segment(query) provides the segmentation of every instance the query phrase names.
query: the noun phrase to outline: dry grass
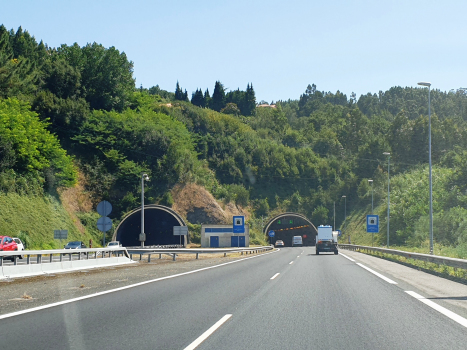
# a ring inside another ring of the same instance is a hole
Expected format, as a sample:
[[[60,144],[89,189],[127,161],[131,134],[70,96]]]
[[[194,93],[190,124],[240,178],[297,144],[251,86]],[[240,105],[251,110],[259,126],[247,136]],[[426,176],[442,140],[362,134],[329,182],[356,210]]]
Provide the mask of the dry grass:
[[[173,209],[185,218],[191,216],[189,221],[192,223],[217,224],[231,224],[233,215],[244,215],[246,220],[248,220],[250,216],[248,210],[241,208],[232,203],[224,204],[217,201],[204,187],[194,184],[187,184],[183,185],[178,185],[173,189],[172,194],[174,201]]]
[[[28,300],[33,299],[32,297],[27,294],[26,293],[25,291],[21,297],[22,299],[26,299]]]
[[[75,225],[81,233],[85,233],[85,227],[81,223],[75,212],[90,212],[93,208],[93,204],[90,193],[85,190],[85,186],[86,180],[84,174],[80,172],[78,179],[78,183],[74,187],[61,189],[59,190],[60,200],[64,208],[68,213],[72,219]]]

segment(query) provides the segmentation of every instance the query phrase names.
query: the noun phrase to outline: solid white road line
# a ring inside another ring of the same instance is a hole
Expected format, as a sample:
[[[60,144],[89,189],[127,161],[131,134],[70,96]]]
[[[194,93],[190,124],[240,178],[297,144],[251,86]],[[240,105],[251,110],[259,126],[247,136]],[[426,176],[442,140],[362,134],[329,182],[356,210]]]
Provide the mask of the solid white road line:
[[[412,291],[404,291],[408,294],[441,313],[458,323],[465,327],[467,327],[467,319],[439,305]]]
[[[270,280],[274,280],[280,273],[276,273],[275,275],[270,278]]]
[[[356,264],[363,268],[377,276],[389,283],[392,284],[396,284],[398,283],[394,281],[373,270],[367,267],[360,263],[358,263]]]
[[[267,255],[278,252],[279,251],[271,251],[271,252],[245,258],[212,266],[190,271],[168,276],[163,277],[134,284],[110,290],[96,293],[84,296],[66,300],[54,303],[36,307],[29,309],[6,314],[0,316],[0,320],[16,316],[49,308],[66,304],[95,297],[139,286],[164,280],[186,275],[203,271],[239,262]]]
[[[223,317],[205,332],[187,347],[183,350],[192,350],[196,348],[212,334],[229,319],[232,315],[233,314],[228,314]]]
[[[341,253],[338,254],[349,260],[353,262],[355,262],[355,260]]]
[[[290,265],[294,263],[294,261],[292,261],[289,263]]]

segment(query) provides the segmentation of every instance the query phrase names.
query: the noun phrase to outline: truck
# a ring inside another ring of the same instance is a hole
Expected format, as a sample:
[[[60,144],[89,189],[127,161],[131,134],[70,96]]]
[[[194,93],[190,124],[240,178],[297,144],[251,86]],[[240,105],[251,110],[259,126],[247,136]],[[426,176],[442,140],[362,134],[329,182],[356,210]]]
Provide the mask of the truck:
[[[319,225],[318,230],[316,241],[316,255],[319,255],[320,252],[334,252],[337,256],[338,252],[337,239],[337,235],[333,231],[331,226],[327,225]]]

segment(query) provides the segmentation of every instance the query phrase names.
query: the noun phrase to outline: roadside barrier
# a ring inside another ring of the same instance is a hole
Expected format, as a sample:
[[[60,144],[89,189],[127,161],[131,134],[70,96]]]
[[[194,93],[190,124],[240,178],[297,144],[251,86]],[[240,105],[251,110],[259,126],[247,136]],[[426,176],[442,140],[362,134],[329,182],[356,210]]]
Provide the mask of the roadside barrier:
[[[10,252],[0,252],[0,278],[21,277],[40,275],[41,274],[65,272],[83,269],[133,263],[124,247],[116,247],[114,248],[98,248],[76,249],[38,250],[29,250]],[[7,264],[6,259],[13,259],[13,263]],[[23,259],[18,258],[23,255]]]
[[[199,259],[199,254],[205,254],[224,253],[224,257],[226,257],[228,253],[241,253],[241,255],[246,255],[255,253],[262,252],[274,249],[274,246],[262,246],[260,247],[231,248],[218,248],[182,249],[163,249],[141,248],[128,248],[127,250],[130,255],[130,259],[133,259],[133,255],[140,255],[139,260],[143,260],[142,259],[143,254],[148,256],[148,262],[152,261],[151,260],[151,255],[159,255],[159,259],[161,259],[163,255],[168,255],[172,257],[175,262],[177,255],[186,254],[196,254],[196,259]]]
[[[363,246],[358,245],[342,244],[338,244],[339,248],[355,251],[370,252],[377,252],[394,255],[400,256],[412,259],[425,261],[433,263],[440,265],[444,265],[449,266],[454,268],[467,269],[467,259],[462,259],[454,258],[425,254],[409,252],[384,248]]]

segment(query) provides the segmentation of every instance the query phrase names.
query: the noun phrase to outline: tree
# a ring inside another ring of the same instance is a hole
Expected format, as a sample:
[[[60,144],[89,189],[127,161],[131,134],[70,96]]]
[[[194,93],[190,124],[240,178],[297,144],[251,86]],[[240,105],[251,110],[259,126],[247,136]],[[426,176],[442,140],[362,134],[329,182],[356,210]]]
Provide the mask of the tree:
[[[211,100],[210,94],[208,89],[207,88],[204,94],[204,99],[205,103],[204,107],[209,108],[210,108],[212,103],[212,98]]]
[[[205,102],[203,94],[201,89],[197,89],[195,93],[192,94],[192,96],[191,103],[196,106],[201,107],[205,107]]]
[[[226,102],[225,101],[225,93],[223,83],[222,85],[220,81],[216,81],[214,90],[211,103],[212,103],[211,108],[216,111],[220,112],[225,106]]]
[[[106,48],[101,45],[94,42],[81,48],[76,43],[71,46],[62,45],[58,50],[59,55],[64,57],[70,65],[78,69],[81,75],[81,83],[86,101],[89,103],[92,109],[114,110],[121,111],[129,106],[130,100],[135,88],[135,81],[133,77],[133,62],[128,60],[124,52],[120,53],[115,47]]]
[[[248,84],[245,96],[245,100],[243,104],[242,114],[246,116],[250,116],[255,115],[256,105],[256,99],[254,90],[252,84]]]

